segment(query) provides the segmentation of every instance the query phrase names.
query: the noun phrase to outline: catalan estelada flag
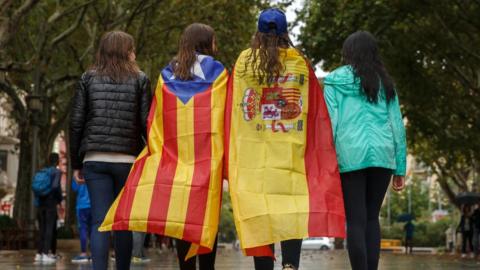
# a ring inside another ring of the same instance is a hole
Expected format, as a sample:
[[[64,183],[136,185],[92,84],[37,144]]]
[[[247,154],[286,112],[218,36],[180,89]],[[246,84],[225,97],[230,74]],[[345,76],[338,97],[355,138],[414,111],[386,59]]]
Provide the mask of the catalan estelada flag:
[[[147,145],[135,161],[124,189],[111,207],[99,231],[125,230],[156,233],[194,243],[187,257],[197,254],[208,253],[213,247],[218,229],[220,206],[221,206],[224,130],[224,115],[226,91],[228,76],[226,69],[219,62],[208,56],[198,55],[197,60],[192,69],[193,79],[188,81],[176,80],[171,66],[166,67],[161,73],[152,103],[148,121],[148,136]]]
[[[342,191],[332,134],[331,124],[321,87],[311,67],[295,48],[281,49],[280,57],[285,65],[285,72],[269,84],[260,84],[254,77],[249,64],[246,69],[245,63],[251,50],[244,50],[237,61],[228,86],[226,118],[226,168],[236,227],[240,240],[241,247],[245,250],[247,255],[264,256],[272,255],[271,249],[264,246],[284,240],[312,237],[345,237],[345,218]]]

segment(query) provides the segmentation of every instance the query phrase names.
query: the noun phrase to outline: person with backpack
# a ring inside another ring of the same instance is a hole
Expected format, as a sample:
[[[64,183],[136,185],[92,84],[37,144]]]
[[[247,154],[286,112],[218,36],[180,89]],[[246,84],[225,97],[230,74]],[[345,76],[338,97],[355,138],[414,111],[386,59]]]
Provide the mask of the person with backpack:
[[[56,232],[57,210],[57,205],[61,203],[62,199],[61,181],[61,171],[57,168],[59,161],[59,155],[56,153],[50,153],[48,166],[40,170],[33,176],[32,187],[35,197],[35,205],[37,208],[37,217],[39,229],[39,240],[37,253],[34,261],[39,262],[52,263],[56,262],[56,257],[53,253]]]
[[[150,82],[145,73],[140,70],[136,61],[134,37],[122,31],[112,31],[104,34],[100,40],[94,64],[80,78],[72,104],[69,129],[70,139],[70,151],[71,163],[77,183],[86,183],[91,202],[92,223],[91,246],[92,261],[94,270],[108,270],[108,257],[110,245],[110,233],[100,232],[98,230],[108,210],[126,183],[132,165],[143,147],[147,129],[147,121],[151,100]],[[116,269],[123,270],[129,270],[132,252],[132,233],[127,229],[114,232],[114,241],[116,260]]]
[[[76,200],[76,209],[78,226],[80,238],[81,248],[81,253],[72,259],[72,263],[78,263],[89,262],[90,258],[87,253],[87,242],[89,241],[91,233],[92,221],[91,209],[90,200],[87,187],[85,184],[79,184],[72,178],[72,190],[77,193]]]

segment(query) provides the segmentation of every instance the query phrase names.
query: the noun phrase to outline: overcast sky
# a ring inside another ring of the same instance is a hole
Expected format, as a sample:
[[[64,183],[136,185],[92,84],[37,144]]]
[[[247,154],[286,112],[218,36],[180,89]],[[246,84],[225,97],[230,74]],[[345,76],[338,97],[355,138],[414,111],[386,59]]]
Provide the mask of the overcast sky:
[[[295,21],[297,16],[295,10],[298,10],[302,8],[304,4],[304,0],[294,0],[291,6],[286,10],[286,14],[287,20],[290,23]],[[300,31],[300,27],[298,24],[297,26],[290,30],[290,36],[294,44],[298,44],[298,42],[297,37]],[[320,66],[321,65],[317,65],[315,68],[315,72],[318,78],[319,77],[324,77],[329,73],[324,71],[323,71]]]

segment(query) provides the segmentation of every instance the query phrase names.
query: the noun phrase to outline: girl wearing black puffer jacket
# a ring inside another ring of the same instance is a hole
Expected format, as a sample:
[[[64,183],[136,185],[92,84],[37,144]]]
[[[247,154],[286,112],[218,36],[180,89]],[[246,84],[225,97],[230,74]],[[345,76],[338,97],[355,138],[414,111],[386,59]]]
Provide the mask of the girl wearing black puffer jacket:
[[[104,219],[109,208],[126,182],[132,164],[142,148],[146,132],[147,119],[151,100],[151,92],[149,79],[139,68],[135,60],[134,40],[129,34],[119,31],[113,31],[105,34],[101,39],[94,64],[91,69],[84,73],[81,78],[73,101],[73,105],[70,117],[70,154],[75,180],[80,184],[86,183],[90,195],[92,215],[91,250],[94,270],[104,270],[108,268],[109,233],[98,232],[98,228]],[[130,232],[124,231],[116,231],[115,237],[116,269],[129,269],[132,249],[132,237]]]

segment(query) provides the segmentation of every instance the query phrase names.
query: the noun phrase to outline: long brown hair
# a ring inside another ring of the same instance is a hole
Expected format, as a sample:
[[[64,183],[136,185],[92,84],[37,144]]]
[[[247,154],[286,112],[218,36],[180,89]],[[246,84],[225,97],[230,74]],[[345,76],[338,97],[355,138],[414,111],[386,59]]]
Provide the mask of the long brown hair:
[[[122,31],[112,31],[104,34],[101,39],[99,45],[96,56],[96,60],[92,68],[98,75],[107,76],[118,82],[122,82],[131,77],[137,78],[140,70],[136,62],[130,55],[135,52],[135,44],[132,36]]]
[[[254,78],[261,84],[267,83],[268,84],[272,83],[276,77],[283,73],[285,68],[282,62],[280,48],[285,48],[294,47],[287,33],[281,35],[277,35],[274,33],[267,33],[257,32],[253,38],[251,44],[251,53],[247,56],[247,60],[245,63],[245,72],[248,68],[252,69]]]
[[[174,59],[172,60],[171,65],[174,71],[175,77],[181,80],[188,80],[192,79],[191,69],[197,58],[197,53],[207,55],[214,56],[216,52],[213,45],[215,41],[215,31],[211,26],[199,23],[193,23],[184,30],[180,39],[179,44],[178,52]]]

